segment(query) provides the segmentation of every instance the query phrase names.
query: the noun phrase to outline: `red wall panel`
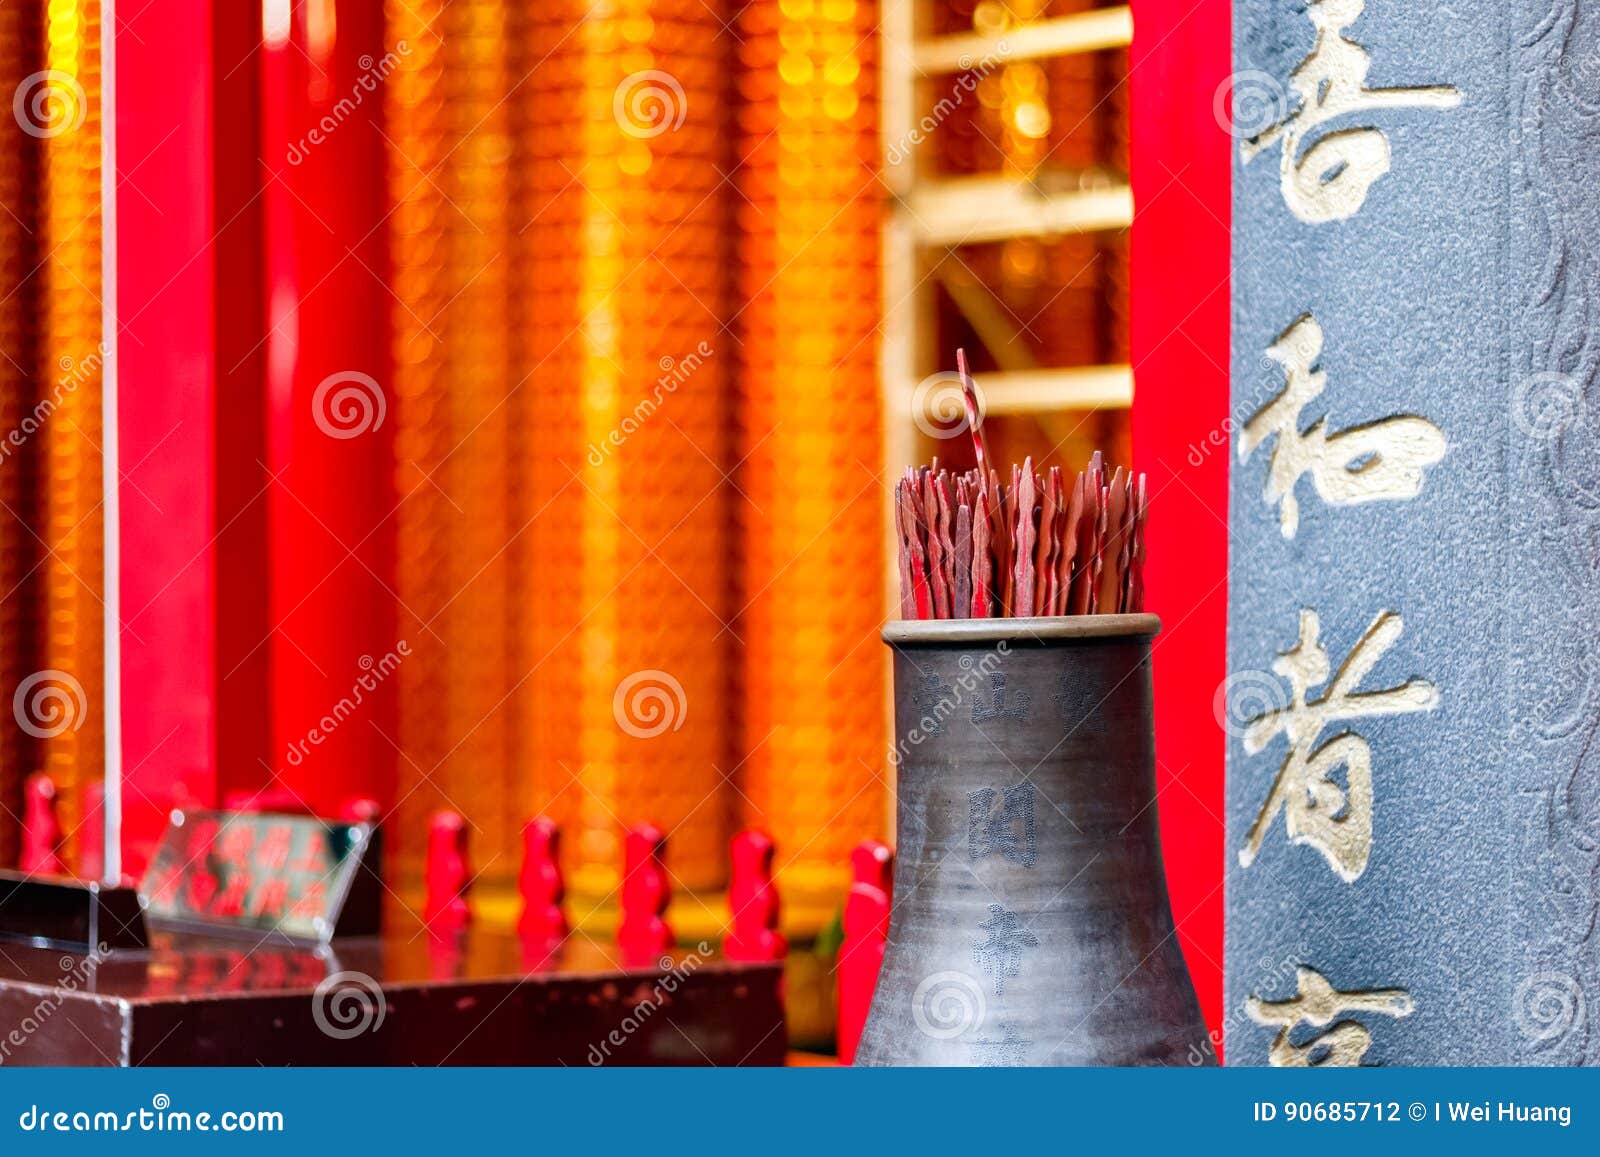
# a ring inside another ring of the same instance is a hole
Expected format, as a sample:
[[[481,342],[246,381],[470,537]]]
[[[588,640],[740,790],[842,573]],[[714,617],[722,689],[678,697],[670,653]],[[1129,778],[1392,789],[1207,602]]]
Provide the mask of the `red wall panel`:
[[[1132,353],[1135,371],[1134,442],[1137,465],[1149,475],[1152,494],[1146,605],[1164,619],[1154,655],[1160,807],[1175,918],[1206,1017],[1217,1040],[1222,1014],[1224,816],[1223,799],[1224,736],[1213,716],[1213,697],[1224,677],[1227,592],[1227,538],[1230,183],[1230,137],[1216,105],[1231,69],[1231,0],[1133,0],[1135,35],[1130,76],[1133,91],[1132,176],[1134,192]]]
[[[398,647],[394,570],[392,381],[388,372],[387,199],[380,68],[387,67],[382,4],[343,0],[320,5],[293,5],[287,26],[269,30],[264,48],[261,152],[268,330],[266,340],[266,458],[273,480],[267,492],[271,693],[270,752],[251,785],[278,799],[328,816],[357,794],[392,803],[395,762],[395,683],[378,681],[370,672]],[[411,641],[428,629],[411,615]],[[356,689],[363,678],[377,690]]]
[[[362,439],[327,437],[312,403],[328,375],[356,369],[382,380],[386,355],[383,143],[375,127],[381,103],[360,81],[382,51],[380,7],[342,2],[318,35],[305,6],[295,6],[294,44],[264,45],[261,7],[215,0],[152,0],[116,14],[115,85],[107,84],[108,124],[115,123],[117,181],[114,274],[118,324],[115,359],[119,384],[121,657],[126,869],[138,874],[170,807],[184,802],[214,804],[259,792],[301,799],[328,815],[353,794],[387,796],[392,782],[392,694],[377,694],[331,743],[292,763],[286,751],[349,694],[368,666],[394,649],[390,445],[381,426]],[[314,151],[294,150],[340,99],[358,91],[360,108]]]
[[[212,257],[216,223],[210,196],[215,105],[207,68],[173,68],[175,60],[208,61],[212,53],[210,0],[154,0],[136,12],[118,12],[114,84],[107,83],[106,125],[116,124],[115,270],[106,269],[106,289],[116,294],[118,328],[113,358],[120,395],[117,421],[120,449],[120,622],[125,870],[138,873],[170,807],[185,799],[211,800],[216,794],[217,743],[216,398],[215,330],[218,290]]]

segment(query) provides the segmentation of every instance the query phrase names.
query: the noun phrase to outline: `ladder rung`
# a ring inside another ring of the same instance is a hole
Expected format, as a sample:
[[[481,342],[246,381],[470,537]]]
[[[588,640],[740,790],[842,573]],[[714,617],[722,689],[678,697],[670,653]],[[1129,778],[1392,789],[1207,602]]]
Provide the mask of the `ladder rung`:
[[[1073,368],[1048,368],[979,374],[976,379],[985,415],[1029,415],[1061,411],[1104,409],[1126,409],[1132,405],[1133,375],[1129,365],[1104,365]]]
[[[934,38],[915,44],[914,65],[924,75],[945,74],[983,67],[983,62],[990,62],[988,70],[1005,64],[1040,58],[1098,51],[1131,45],[1133,30],[1131,10],[1124,6],[1049,19],[1012,28],[998,36],[972,34]]]
[[[931,245],[975,244],[1021,237],[1102,231],[1130,226],[1133,213],[1132,192],[1125,183],[1087,190],[1045,191],[1032,183],[1001,177],[979,177],[918,184],[899,209],[919,241]]]

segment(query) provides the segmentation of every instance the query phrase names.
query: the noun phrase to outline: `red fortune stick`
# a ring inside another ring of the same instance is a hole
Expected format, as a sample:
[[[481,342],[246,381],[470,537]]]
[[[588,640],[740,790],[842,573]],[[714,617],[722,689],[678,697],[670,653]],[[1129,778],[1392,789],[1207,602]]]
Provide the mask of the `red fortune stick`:
[[[1118,466],[1110,475],[1099,452],[1071,479],[1057,466],[1038,473],[1030,459],[1011,469],[1009,485],[1002,485],[979,436],[973,441],[979,467],[959,475],[938,465],[909,469],[895,487],[895,521],[902,616],[929,619],[1136,613],[1144,608],[1145,534],[1149,501],[1147,480]],[[969,416],[980,416],[963,355],[960,360]]]
[[[952,618],[951,591],[947,579],[948,572],[945,545],[947,526],[932,472],[925,469],[921,476],[923,508],[927,527],[927,556],[934,613],[934,617],[942,619]]]
[[[1042,616],[1051,614],[1054,558],[1057,551],[1057,520],[1059,511],[1058,492],[1060,485],[1060,469],[1052,466],[1040,488],[1040,514],[1034,565],[1033,614]]]
[[[1026,458],[1021,469],[1013,469],[1013,491],[1016,496],[1015,503],[1013,540],[1016,544],[1014,571],[1012,584],[1014,613],[1017,617],[1031,617],[1035,612],[1035,553],[1037,530],[1034,521],[1034,512],[1037,495],[1031,458]]]
[[[972,598],[972,571],[973,539],[972,508],[963,501],[957,508],[955,524],[954,557],[954,588],[953,617],[963,617],[971,612]]]
[[[975,383],[970,374],[964,349],[958,347],[956,354],[958,373],[961,383],[968,427],[974,446],[977,475],[981,479],[987,477],[988,472],[986,451],[981,429],[983,417],[980,410]]]
[[[992,605],[992,560],[990,550],[991,522],[988,496],[981,488],[977,494],[974,510],[971,573],[971,603],[968,614],[974,618],[990,617]]]

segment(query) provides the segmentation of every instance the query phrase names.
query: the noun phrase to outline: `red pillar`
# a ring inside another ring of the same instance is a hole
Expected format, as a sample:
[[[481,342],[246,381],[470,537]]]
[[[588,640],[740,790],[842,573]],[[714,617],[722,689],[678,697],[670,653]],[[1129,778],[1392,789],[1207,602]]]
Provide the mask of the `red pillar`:
[[[1147,604],[1165,623],[1153,655],[1162,829],[1175,918],[1207,1021],[1216,1034],[1222,1019],[1224,736],[1213,716],[1213,695],[1224,679],[1227,590],[1228,380],[1231,138],[1214,106],[1231,70],[1231,16],[1229,0],[1133,0],[1135,35],[1131,65],[1134,216],[1132,352],[1135,372],[1134,445],[1138,468],[1148,473],[1153,497],[1148,541]]]
[[[363,693],[362,711],[295,765],[286,752],[341,703],[400,641],[392,622],[392,538],[386,518],[394,502],[387,428],[353,440],[326,435],[311,407],[323,379],[349,369],[383,382],[386,362],[385,165],[377,121],[383,94],[361,80],[383,57],[380,5],[338,3],[335,20],[312,28],[334,5],[293,5],[295,46],[264,44],[261,6],[208,0],[152,0],[134,12],[119,11],[105,109],[115,147],[114,231],[107,281],[115,307],[113,367],[118,386],[120,659],[125,869],[137,874],[172,805],[218,803],[228,793],[289,788],[329,815],[350,795],[389,796],[393,758],[381,731],[392,734],[393,686]],[[342,118],[325,142],[292,165],[290,147],[332,114]],[[174,59],[203,62],[204,67],[173,69]],[[333,106],[359,89],[356,108]]]
[[[256,88],[249,50],[258,34],[259,16],[251,6],[208,0],[152,0],[133,11],[118,10],[103,110],[114,152],[113,213],[108,213],[106,283],[114,318],[105,338],[117,388],[116,441],[106,449],[120,461],[115,510],[107,509],[108,533],[115,517],[118,568],[107,572],[119,598],[125,872],[139,873],[174,804],[218,800],[223,770],[249,765],[263,749],[266,690],[264,663],[239,665],[236,656],[255,645],[265,632],[259,367],[248,354],[261,335],[254,123]],[[198,67],[174,68],[175,59],[200,63]]]
[[[394,599],[393,475],[389,380],[385,143],[381,134],[384,76],[396,60],[383,41],[382,4],[340,2],[285,6],[286,24],[266,28],[261,170],[265,176],[267,299],[267,460],[274,479],[269,487],[272,722],[268,768],[257,768],[259,787],[290,791],[321,814],[334,814],[345,799],[358,795],[393,804],[395,681],[383,673],[385,656],[404,656]]]

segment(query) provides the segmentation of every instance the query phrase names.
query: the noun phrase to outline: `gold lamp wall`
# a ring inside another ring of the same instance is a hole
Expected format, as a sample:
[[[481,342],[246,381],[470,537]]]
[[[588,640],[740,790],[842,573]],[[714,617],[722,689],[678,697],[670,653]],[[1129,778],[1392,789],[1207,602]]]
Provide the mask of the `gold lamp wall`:
[[[744,562],[740,630],[744,638],[743,816],[775,837],[783,881],[792,898],[836,900],[853,844],[880,831],[885,807],[882,676],[880,653],[883,483],[875,468],[882,439],[875,324],[881,315],[875,5],[861,0],[753,0],[739,14],[738,74],[740,359],[738,379],[741,466],[736,497]]]
[[[42,141],[43,230],[42,292],[44,345],[41,366],[53,385],[65,379],[73,388],[48,391],[56,408],[40,430],[45,471],[42,582],[46,603],[41,666],[79,684],[88,706],[69,728],[54,728],[41,740],[44,764],[61,794],[60,815],[64,832],[77,832],[82,787],[103,774],[104,722],[98,709],[103,678],[103,585],[100,448],[102,439],[100,375],[101,353],[101,126],[100,25],[98,0],[49,0],[45,13],[45,66],[53,75],[55,112]]]
[[[727,304],[725,239],[726,39],[715,11],[698,0],[615,0],[602,6],[572,2],[541,5],[532,43],[548,51],[535,73],[527,124],[542,201],[528,216],[529,275],[540,287],[529,370],[535,399],[532,501],[547,513],[530,524],[534,594],[545,614],[533,631],[539,661],[529,682],[547,729],[531,754],[537,795],[571,794],[579,847],[578,888],[609,892],[619,878],[622,825],[650,819],[669,833],[668,868],[681,886],[698,889],[722,882],[729,829],[730,675],[739,640],[730,632],[732,544],[724,479],[732,427],[726,386],[732,354],[722,326]]]
[[[35,562],[34,524],[30,517],[33,490],[31,439],[15,446],[8,435],[20,430],[33,409],[37,346],[35,286],[29,279],[37,260],[34,231],[38,219],[37,152],[33,137],[19,132],[0,153],[0,504],[0,678],[0,694],[9,697],[32,669],[29,663],[33,615],[27,610],[31,591],[26,582]],[[18,728],[5,727],[0,736],[0,868],[15,865],[20,837],[13,818],[21,815],[21,781],[32,768],[32,739]],[[42,44],[37,10],[26,5],[4,4],[0,6],[0,91],[13,92],[40,67]]]
[[[0,867],[16,863],[22,782],[33,770],[48,770],[56,786],[68,865],[76,863],[83,789],[101,777],[103,762],[101,495],[101,309],[99,4],[94,0],[25,0],[0,4],[0,90],[12,95],[15,124],[0,154],[0,536],[0,693],[8,705],[21,690],[23,713],[0,736]]]
[[[442,37],[430,31],[442,21],[443,0],[390,0],[384,12],[392,40],[410,49],[386,84],[386,131],[391,143],[387,180],[395,207],[390,219],[391,273],[397,304],[391,313],[396,469],[396,590],[401,602],[432,617],[450,599],[450,505],[437,478],[454,443],[448,405],[455,367],[435,326],[452,296],[443,273],[457,225],[443,183],[449,175],[443,164],[448,151],[446,67],[452,62]],[[428,661],[403,664],[400,670],[398,839],[393,846],[403,873],[413,878],[421,873],[427,812],[454,802],[434,779],[449,748],[451,655],[423,634],[415,645]]]
[[[444,601],[430,604],[428,640],[446,660],[447,679],[442,686],[446,745],[437,774],[448,796],[483,834],[477,866],[495,879],[515,869],[516,797],[510,738],[518,723],[519,640],[505,629],[511,596],[509,550],[519,514],[510,494],[514,466],[507,401],[516,382],[509,290],[517,271],[508,257],[513,235],[508,189],[510,150],[508,94],[512,83],[511,4],[483,0],[447,4],[434,29],[458,57],[447,79],[452,91],[441,117],[453,152],[445,169],[432,178],[445,184],[450,201],[442,216],[451,244],[441,255],[442,284],[450,296],[429,327],[450,356],[455,375],[435,414],[450,432],[450,443],[433,476],[454,525],[444,561],[449,587]]]
[[[670,832],[669,867],[684,888],[714,886],[725,872],[730,741],[730,539],[722,473],[729,463],[723,235],[724,47],[721,22],[698,0],[621,0],[608,4],[396,1],[388,9],[394,37],[412,48],[390,86],[394,249],[401,596],[432,628],[402,677],[402,855],[417,868],[425,811],[454,805],[474,823],[477,866],[492,880],[515,874],[519,818],[540,811],[566,823],[570,884],[603,897],[619,880],[622,826],[652,819]]]
[[[420,872],[428,813],[441,806],[458,810],[471,822],[475,866],[491,881],[514,874],[520,785],[512,748],[526,702],[517,696],[526,646],[506,625],[510,612],[515,531],[525,514],[511,499],[518,454],[511,437],[520,354],[509,296],[516,274],[510,252],[514,238],[509,190],[510,111],[504,98],[513,82],[513,5],[496,0],[396,0],[386,8],[391,42],[404,45],[400,66],[387,82],[392,265],[397,307],[392,311],[397,473],[397,594],[415,628],[414,658],[400,668],[399,857],[404,872]]]

